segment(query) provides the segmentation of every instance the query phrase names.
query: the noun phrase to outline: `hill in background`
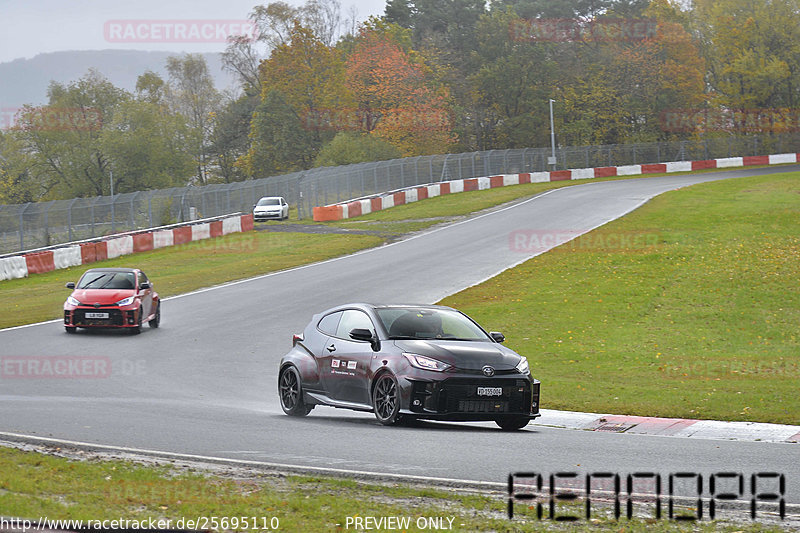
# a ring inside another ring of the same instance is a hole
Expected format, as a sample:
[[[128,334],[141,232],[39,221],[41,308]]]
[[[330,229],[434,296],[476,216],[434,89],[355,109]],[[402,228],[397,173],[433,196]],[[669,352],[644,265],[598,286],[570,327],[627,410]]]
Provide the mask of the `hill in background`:
[[[172,52],[125,50],[103,50],[99,51],[65,51],[41,54],[29,59],[18,59],[0,64],[0,108],[18,108],[25,104],[41,105],[47,103],[47,89],[52,79],[62,84],[79,79],[88,69],[95,68],[117,86],[130,91],[134,90],[137,77],[147,70],[156,72],[166,79],[167,75],[165,65],[168,56],[180,55]],[[235,86],[235,79],[228,73],[221,70],[220,53],[203,53],[218,90],[222,90]]]

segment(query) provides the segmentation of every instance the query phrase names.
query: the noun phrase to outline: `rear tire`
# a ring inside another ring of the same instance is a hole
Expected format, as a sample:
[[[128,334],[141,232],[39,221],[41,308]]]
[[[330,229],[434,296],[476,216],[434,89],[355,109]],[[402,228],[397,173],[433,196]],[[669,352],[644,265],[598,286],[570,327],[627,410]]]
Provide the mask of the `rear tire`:
[[[377,380],[373,388],[372,397],[372,402],[375,415],[379,422],[384,425],[395,425],[401,420],[400,409],[400,394],[398,384],[396,379],[391,373],[383,373]]]
[[[512,416],[495,420],[496,424],[503,430],[508,431],[513,431],[521,429],[528,425],[530,421],[529,417],[519,416]]]
[[[280,401],[282,409],[287,415],[301,417],[306,416],[313,408],[313,406],[307,406],[304,401],[302,387],[299,374],[295,367],[291,366],[287,366],[280,372],[278,380],[278,389]]]
[[[66,333],[71,334],[75,334],[77,329],[77,327],[67,326],[65,326],[65,329]]]
[[[161,314],[161,305],[160,300],[157,305],[157,307],[155,315],[153,319],[148,322],[150,328],[158,328],[160,324]]]

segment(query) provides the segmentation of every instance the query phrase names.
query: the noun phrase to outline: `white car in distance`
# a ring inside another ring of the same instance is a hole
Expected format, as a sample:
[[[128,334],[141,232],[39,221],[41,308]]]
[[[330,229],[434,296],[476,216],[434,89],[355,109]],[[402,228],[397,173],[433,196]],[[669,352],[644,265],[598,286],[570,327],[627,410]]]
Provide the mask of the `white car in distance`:
[[[289,206],[283,197],[262,197],[253,208],[254,221],[271,220],[284,220],[289,218]]]

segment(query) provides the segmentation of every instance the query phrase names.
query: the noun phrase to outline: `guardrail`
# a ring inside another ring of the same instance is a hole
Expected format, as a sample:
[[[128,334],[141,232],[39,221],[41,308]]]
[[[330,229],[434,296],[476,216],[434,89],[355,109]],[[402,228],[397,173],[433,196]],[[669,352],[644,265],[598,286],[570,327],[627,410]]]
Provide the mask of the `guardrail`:
[[[300,219],[312,216],[313,208],[420,185],[488,176],[598,167],[652,164],[676,161],[685,161],[799,151],[800,133],[785,133],[669,142],[565,147],[556,148],[557,163],[553,169],[547,163],[551,148],[528,148],[423,156],[334,167],[323,167],[281,175],[225,184],[183,187],[68,200],[0,206],[0,254],[157,226],[238,212],[249,212],[261,196],[283,196],[296,210]]]
[[[630,176],[660,173],[668,173],[719,168],[796,163],[800,161],[800,154],[794,153],[770,155],[735,157],[696,161],[682,161],[652,164],[628,165],[612,167],[601,167],[529,173],[504,174],[492,176],[449,181],[406,188],[368,197],[364,197],[313,208],[314,221],[330,221],[346,219],[440,195],[529,183],[587,179],[601,177]]]
[[[49,247],[0,257],[0,280],[22,278],[32,274],[47,272],[63,268],[82,265],[135,253],[221,236],[253,229],[253,215],[237,214],[197,221],[187,224],[178,224],[141,231],[113,235],[102,239],[93,239],[70,243],[65,246]]]

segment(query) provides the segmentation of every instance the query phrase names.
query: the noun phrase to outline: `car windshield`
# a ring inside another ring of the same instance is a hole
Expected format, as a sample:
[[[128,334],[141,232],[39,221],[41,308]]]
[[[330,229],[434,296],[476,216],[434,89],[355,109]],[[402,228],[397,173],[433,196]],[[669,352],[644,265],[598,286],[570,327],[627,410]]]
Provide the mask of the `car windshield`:
[[[484,331],[467,317],[456,311],[441,309],[409,308],[385,308],[376,310],[379,318],[388,333],[390,339],[442,339],[476,341],[485,341],[490,340]]]
[[[79,289],[116,289],[131,290],[135,288],[134,272],[100,272],[87,272],[81,279],[77,287]]]
[[[280,199],[276,198],[261,198],[257,204],[259,206],[269,206],[280,205]]]

